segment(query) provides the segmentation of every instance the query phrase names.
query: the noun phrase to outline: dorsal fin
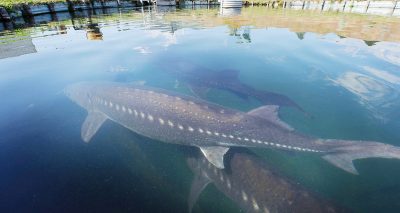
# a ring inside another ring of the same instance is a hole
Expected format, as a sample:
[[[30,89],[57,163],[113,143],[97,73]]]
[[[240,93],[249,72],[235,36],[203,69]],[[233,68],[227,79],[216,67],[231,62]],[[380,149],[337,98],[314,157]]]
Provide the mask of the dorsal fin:
[[[279,106],[275,105],[265,105],[252,110],[247,113],[248,114],[252,116],[259,117],[269,121],[279,126],[288,130],[293,131],[294,129],[288,124],[284,122],[279,118],[278,113]]]
[[[223,163],[225,153],[229,150],[229,147],[213,146],[206,146],[204,147],[200,147],[201,151],[208,161],[218,168],[223,169],[224,167],[224,161]]]
[[[90,140],[98,130],[101,126],[106,120],[107,118],[103,113],[95,111],[89,111],[88,115],[85,120],[82,126],[81,131],[81,135],[82,139],[86,142],[89,142]]]

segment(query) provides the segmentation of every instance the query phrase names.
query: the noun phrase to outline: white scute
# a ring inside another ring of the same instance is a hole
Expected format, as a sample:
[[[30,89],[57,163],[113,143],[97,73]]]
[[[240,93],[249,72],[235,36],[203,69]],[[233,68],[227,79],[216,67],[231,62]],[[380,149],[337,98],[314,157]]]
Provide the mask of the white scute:
[[[252,198],[252,205],[254,210],[257,211],[259,210],[259,208],[258,204],[254,198]]]
[[[245,201],[249,200],[248,199],[247,195],[244,191],[240,192],[242,193],[242,199]]]

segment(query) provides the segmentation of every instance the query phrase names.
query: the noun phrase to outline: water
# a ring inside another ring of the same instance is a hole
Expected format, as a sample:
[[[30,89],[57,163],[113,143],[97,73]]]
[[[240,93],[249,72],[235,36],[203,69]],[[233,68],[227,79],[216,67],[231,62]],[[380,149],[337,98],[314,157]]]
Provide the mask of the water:
[[[282,107],[279,117],[299,131],[323,138],[373,140],[400,146],[399,119],[400,93],[400,20],[396,18],[325,12],[280,10],[254,7],[235,11],[221,11],[217,8],[177,9],[173,8],[111,9],[90,14],[85,11],[79,12],[73,17],[67,13],[57,14],[57,21],[47,22],[48,16],[39,16],[30,21],[31,26],[26,28],[18,24],[0,32],[0,172],[0,212],[166,212],[187,212],[187,201],[193,174],[186,164],[187,153],[196,152],[197,149],[162,143],[136,134],[112,122],[106,122],[89,145],[80,139],[80,129],[87,112],[66,98],[62,91],[69,84],[82,81],[109,81],[139,83],[193,95],[181,73],[173,72],[191,69],[200,73],[216,73],[223,70],[239,70],[238,79],[244,84],[259,90],[274,92],[286,96],[302,108],[304,112],[292,107]],[[314,155],[288,153],[276,150],[254,149],[259,158],[273,165],[283,175],[300,184],[320,197],[355,212],[396,212],[400,210],[400,160],[368,159],[354,162],[361,175],[354,176],[332,166]],[[194,208],[194,212],[239,212],[241,207],[211,184],[203,192]],[[262,105],[261,101],[253,97],[244,98],[222,89],[212,89],[203,97],[211,102],[246,112]]]

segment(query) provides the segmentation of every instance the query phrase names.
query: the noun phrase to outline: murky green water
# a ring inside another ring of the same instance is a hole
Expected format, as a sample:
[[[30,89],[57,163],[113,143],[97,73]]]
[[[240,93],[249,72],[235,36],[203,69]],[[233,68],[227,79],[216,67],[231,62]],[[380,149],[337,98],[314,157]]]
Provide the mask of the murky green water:
[[[324,138],[379,141],[400,147],[400,30],[400,19],[383,17],[325,12],[278,10],[263,8],[244,8],[240,11],[221,11],[217,8],[178,9],[161,7],[100,11],[90,15],[86,11],[69,14],[57,14],[57,17],[39,16],[30,21],[31,27],[23,28],[19,25],[7,26],[0,33],[0,212],[15,212],[187,212],[187,202],[193,175],[186,162],[187,152],[197,152],[196,148],[190,148],[167,144],[140,136],[111,121],[104,125],[88,145],[80,139],[80,129],[87,112],[70,101],[62,92],[68,84],[83,81],[109,81],[148,85],[193,95],[194,75],[203,77],[216,72],[215,79],[198,80],[212,89],[201,97],[211,102],[243,111],[248,111],[264,104],[260,99],[212,86],[213,82],[240,82],[250,88],[280,95],[275,102],[283,105],[279,116],[298,131]],[[284,176],[301,185],[321,198],[356,212],[396,212],[400,210],[400,161],[384,159],[356,160],[355,164],[360,174],[356,176],[334,167],[315,155],[264,149],[251,149],[263,160],[269,163]],[[194,207],[195,212],[240,212],[240,205],[212,185],[207,187]],[[285,105],[283,99],[293,101]]]

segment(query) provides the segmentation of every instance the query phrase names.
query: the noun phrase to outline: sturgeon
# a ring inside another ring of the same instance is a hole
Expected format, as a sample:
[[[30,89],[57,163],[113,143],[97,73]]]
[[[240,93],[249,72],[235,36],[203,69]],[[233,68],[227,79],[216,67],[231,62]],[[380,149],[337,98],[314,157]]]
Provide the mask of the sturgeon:
[[[393,158],[400,159],[400,148],[392,145],[369,141],[357,141],[326,139],[321,139],[300,133],[279,119],[277,111],[278,106],[262,106],[248,112],[243,112],[218,105],[193,97],[156,88],[140,85],[100,82],[83,82],[73,84],[65,88],[65,94],[76,103],[88,111],[88,115],[81,128],[81,135],[84,142],[89,142],[105,121],[109,119],[141,135],[164,142],[198,147],[207,159],[218,168],[224,168],[224,156],[230,147],[245,147],[272,148],[298,152],[305,152],[317,154],[332,164],[350,173],[358,174],[353,164],[353,160],[373,157],[378,158]]]
[[[180,82],[185,83],[193,93],[200,98],[204,98],[210,89],[218,89],[227,91],[232,93],[243,99],[249,99],[249,97],[253,97],[265,105],[275,105],[287,107],[292,107],[304,113],[309,116],[302,108],[287,96],[274,92],[256,89],[241,82],[239,78],[240,71],[232,69],[227,69],[218,71],[212,70],[202,66],[182,60],[167,60],[169,62],[167,67],[164,63],[160,65],[161,69],[172,75]]]
[[[189,212],[191,212],[196,202],[207,185],[212,184],[221,192],[237,204],[244,212],[285,213],[293,212],[302,213],[317,212],[334,213],[351,211],[339,206],[329,200],[321,198],[315,193],[305,188],[292,180],[281,174],[271,165],[246,150],[242,149],[236,149],[228,154],[230,159],[227,168],[221,170],[217,168],[201,156],[194,156],[187,159],[188,165],[195,175],[192,184],[188,200]]]

